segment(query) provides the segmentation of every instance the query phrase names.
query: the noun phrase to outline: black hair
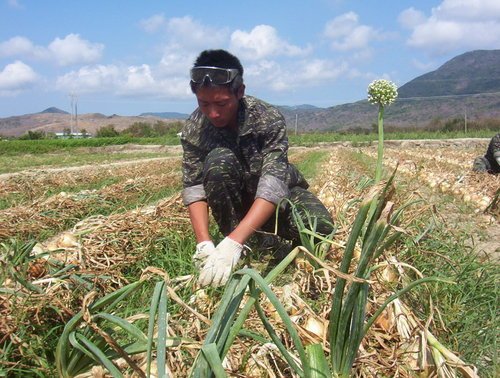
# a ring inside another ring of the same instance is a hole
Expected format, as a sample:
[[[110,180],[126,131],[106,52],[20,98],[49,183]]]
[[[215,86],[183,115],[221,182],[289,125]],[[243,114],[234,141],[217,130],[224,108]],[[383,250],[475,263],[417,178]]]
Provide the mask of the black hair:
[[[239,74],[229,83],[223,85],[231,88],[236,93],[243,83],[243,75],[244,69],[239,59],[234,55],[225,50],[219,49],[215,50],[206,50],[202,51],[194,62],[193,67],[205,66],[225,68],[234,68],[238,70]],[[192,92],[195,93],[199,87],[207,85],[214,85],[211,83],[206,81],[198,84],[191,81],[190,84]]]

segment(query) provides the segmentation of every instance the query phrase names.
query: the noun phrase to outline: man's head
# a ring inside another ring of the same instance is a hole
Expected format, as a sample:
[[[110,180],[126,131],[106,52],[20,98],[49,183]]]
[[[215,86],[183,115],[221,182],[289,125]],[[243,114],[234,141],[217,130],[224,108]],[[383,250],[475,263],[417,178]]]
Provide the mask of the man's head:
[[[195,94],[200,87],[205,86],[225,86],[231,88],[235,93],[243,84],[243,68],[238,58],[227,51],[219,49],[220,50],[206,50],[200,53],[195,62],[191,71],[191,80],[190,84],[192,92]]]
[[[244,95],[245,86],[243,83],[243,68],[237,57],[224,50],[205,50],[197,58],[191,71],[191,88],[197,99],[200,111],[208,118],[215,127],[221,127],[237,128],[237,120],[239,101]]]

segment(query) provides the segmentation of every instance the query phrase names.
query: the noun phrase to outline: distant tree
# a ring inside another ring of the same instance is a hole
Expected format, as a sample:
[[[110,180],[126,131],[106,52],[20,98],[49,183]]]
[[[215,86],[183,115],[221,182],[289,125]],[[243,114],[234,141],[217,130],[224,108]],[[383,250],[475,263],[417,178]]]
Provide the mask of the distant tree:
[[[104,126],[99,128],[96,133],[96,137],[102,137],[100,138],[110,137],[114,137],[119,136],[119,132],[116,130],[114,125],[110,124],[111,125]]]
[[[71,135],[71,129],[69,128],[64,128],[63,131],[63,135],[67,136]]]
[[[131,125],[122,131],[122,134],[127,135],[134,137],[150,137],[154,136],[154,131],[151,125],[151,124],[144,122],[136,122]]]
[[[91,137],[90,136],[90,132],[89,134],[85,128],[81,128],[83,129],[80,129],[80,133],[81,133],[83,138]]]
[[[170,126],[167,122],[161,121],[157,121],[153,126],[153,131],[156,137],[157,136],[163,136],[168,134],[169,132]]]
[[[32,131],[30,130],[25,134],[18,138],[21,140],[37,140],[44,139],[45,137],[45,132],[41,131]]]

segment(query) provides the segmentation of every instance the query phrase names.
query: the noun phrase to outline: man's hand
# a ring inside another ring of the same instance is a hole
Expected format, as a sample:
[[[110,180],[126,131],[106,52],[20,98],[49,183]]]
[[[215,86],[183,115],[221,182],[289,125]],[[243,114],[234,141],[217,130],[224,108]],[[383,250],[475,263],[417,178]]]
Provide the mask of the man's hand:
[[[195,253],[194,253],[193,257],[193,261],[197,269],[198,269],[202,268],[207,258],[215,249],[213,242],[209,240],[210,241],[204,241],[197,244]]]
[[[243,245],[227,237],[222,240],[206,259],[201,271],[198,282],[202,286],[210,285],[214,287],[225,285],[229,278],[235,265],[238,263],[243,249]]]

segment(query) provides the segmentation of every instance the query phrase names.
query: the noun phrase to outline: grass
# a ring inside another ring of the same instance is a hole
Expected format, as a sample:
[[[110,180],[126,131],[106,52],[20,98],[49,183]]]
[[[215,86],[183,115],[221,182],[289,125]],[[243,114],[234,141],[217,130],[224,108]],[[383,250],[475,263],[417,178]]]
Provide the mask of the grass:
[[[434,285],[430,291],[415,290],[412,302],[413,308],[418,309],[423,319],[432,312],[439,311],[438,317],[442,322],[437,321],[433,324],[442,343],[455,350],[460,350],[462,359],[473,363],[478,367],[480,376],[489,377],[497,376],[499,367],[498,344],[498,330],[500,326],[498,314],[500,271],[498,262],[485,260],[470,250],[465,241],[470,235],[465,229],[471,225],[462,224],[437,225],[430,236],[416,245],[410,245],[402,259],[420,270],[425,276],[436,275],[450,279],[457,285]],[[429,303],[423,302],[422,298],[428,297],[432,298],[433,309],[429,308]]]
[[[85,147],[100,147],[116,145],[135,144],[174,145],[179,144],[179,138],[175,135],[163,137],[149,138],[119,137],[109,138],[66,139],[53,139],[31,140],[2,140],[0,143],[0,155],[14,155],[30,153],[49,153],[72,150],[76,148]]]
[[[328,159],[328,154],[323,150],[313,150],[301,155],[300,160],[296,164],[296,166],[306,179],[307,180],[313,179],[319,172],[319,170],[324,162]]]
[[[0,174],[18,172],[26,169],[57,168],[70,167],[91,164],[103,164],[147,158],[164,157],[169,156],[163,152],[118,153],[92,152],[86,152],[72,151],[70,155],[66,152],[41,154],[26,154],[20,155],[14,160],[10,155],[0,155]]]
[[[456,285],[427,285],[427,289],[418,289],[412,296],[414,309],[419,310],[423,320],[433,311],[435,320],[432,327],[439,339],[451,349],[460,351],[462,359],[475,364],[479,367],[481,376],[494,377],[498,371],[498,340],[497,331],[500,327],[498,320],[498,289],[499,275],[498,264],[482,261],[472,253],[465,241],[473,230],[473,224],[462,221],[453,224],[449,218],[446,224],[437,225],[433,231],[416,245],[407,242],[405,255],[400,259],[413,265],[427,276],[438,275],[457,281]],[[68,314],[59,307],[57,302],[44,303],[41,311],[35,312],[37,308],[36,296],[20,298],[11,315],[19,320],[18,327],[13,332],[19,342],[11,342],[9,338],[0,343],[0,376],[26,377],[37,376],[55,376],[53,351],[58,338],[62,331],[62,323],[68,319]],[[195,242],[191,232],[167,229],[143,252],[144,256],[133,265],[127,266],[122,272],[129,282],[134,282],[148,265],[164,269],[172,277],[193,273],[194,269],[191,263],[191,256],[194,251]],[[70,226],[81,217],[97,213],[107,214],[142,206],[169,195],[180,188],[176,187],[153,192],[143,192],[132,201],[109,204],[95,207],[65,224],[61,224],[60,229]],[[321,174],[320,166],[329,157],[325,150],[312,150],[297,156],[296,164],[308,180]],[[153,285],[145,285],[119,308],[119,314],[125,316],[147,311]],[[358,182],[360,175],[373,176],[375,162],[360,153],[354,152],[343,157],[351,163],[351,171],[345,173]],[[70,310],[76,311],[86,290],[81,288],[74,291]],[[413,232],[418,233],[426,226],[428,219],[418,218]],[[171,301],[168,311],[175,317],[179,306]],[[5,208],[15,201],[13,197],[2,198]],[[104,180],[90,184],[97,189],[109,183]],[[6,166],[9,157],[12,165],[12,157],[4,153],[0,158]],[[192,293],[180,290],[179,295],[186,301]],[[94,159],[88,154],[74,157],[76,165],[78,159]],[[312,306],[322,300],[321,293],[319,297],[310,298]],[[432,297],[433,309],[421,299]],[[41,154],[40,158],[51,158],[56,149],[49,153]],[[464,211],[463,218],[470,209],[456,207],[455,212]],[[286,276],[280,276],[276,282],[287,282]],[[77,151],[74,146],[66,147],[73,154]],[[68,150],[64,150],[54,158],[65,156]],[[147,328],[146,321],[139,321],[141,328]],[[310,139],[297,142],[307,144],[313,139],[313,134]],[[215,227],[212,231],[214,238],[219,237]],[[127,158],[131,158],[130,154],[114,154]],[[448,197],[442,196],[442,201],[450,201]],[[56,230],[46,231],[52,235]],[[40,155],[31,155],[32,160]],[[89,164],[99,160],[88,160]],[[9,362],[18,364],[14,368]],[[131,246],[138,249],[144,246]]]
[[[347,134],[335,132],[309,132],[296,135],[289,135],[290,144],[294,146],[298,145],[305,146],[313,146],[319,143],[344,142],[347,141],[354,144],[361,143],[372,142],[376,143],[378,136],[376,133],[362,134]],[[491,138],[494,133],[490,130],[479,130],[477,131],[471,131],[467,133],[463,132],[430,132],[426,131],[412,132],[387,132],[383,135],[385,140],[434,139],[476,138]]]

